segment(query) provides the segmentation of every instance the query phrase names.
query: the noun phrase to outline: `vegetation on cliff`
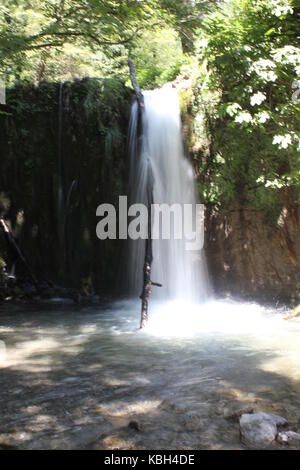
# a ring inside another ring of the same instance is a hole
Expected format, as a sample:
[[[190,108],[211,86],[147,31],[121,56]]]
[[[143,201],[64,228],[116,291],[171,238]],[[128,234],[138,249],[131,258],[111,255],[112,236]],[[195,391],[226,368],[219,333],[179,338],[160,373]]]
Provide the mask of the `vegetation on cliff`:
[[[103,292],[111,289],[118,266],[120,247],[118,242],[103,241],[100,245],[96,243],[95,227],[96,223],[95,208],[102,202],[117,203],[118,195],[126,192],[126,143],[130,104],[132,99],[131,91],[120,80],[114,79],[91,80],[85,79],[62,84],[42,82],[38,86],[28,83],[20,83],[7,90],[7,103],[10,113],[0,116],[1,171],[0,176],[0,216],[8,219],[19,244],[23,247],[39,279],[55,280],[67,285],[79,288],[83,286],[93,291],[94,287]],[[24,211],[22,226],[18,226],[18,215]],[[0,254],[4,251],[5,245],[0,236]],[[62,157],[59,163],[59,153]]]
[[[238,201],[266,209],[277,220],[284,198],[288,197],[290,203],[297,203],[299,199],[300,168],[299,97],[300,82],[296,82],[300,72],[300,50],[297,43],[298,36],[297,25],[299,9],[293,8],[292,2],[282,1],[272,1],[268,2],[243,0],[227,2],[218,8],[217,12],[205,19],[202,31],[197,41],[197,52],[201,65],[195,96],[195,118],[194,123],[195,137],[195,145],[199,144],[199,156],[200,190],[206,202],[224,203]],[[203,140],[203,132],[207,138]]]
[[[193,0],[177,1],[161,0],[121,2],[117,0],[100,2],[92,0],[78,1],[31,0],[14,2],[6,0],[0,8],[0,39],[1,77],[8,84],[21,79],[37,83],[42,80],[66,80],[85,76],[102,77],[117,77],[128,81],[127,59],[130,54],[136,65],[138,81],[144,89],[159,86],[181,74],[193,75],[194,81],[194,99],[189,104],[193,119],[193,146],[201,196],[205,202],[220,204],[238,198],[267,209],[270,213],[277,214],[281,203],[279,196],[287,189],[294,188],[293,200],[298,201],[299,173],[299,89],[300,59],[298,41],[299,8],[293,0],[228,0],[224,2]]]

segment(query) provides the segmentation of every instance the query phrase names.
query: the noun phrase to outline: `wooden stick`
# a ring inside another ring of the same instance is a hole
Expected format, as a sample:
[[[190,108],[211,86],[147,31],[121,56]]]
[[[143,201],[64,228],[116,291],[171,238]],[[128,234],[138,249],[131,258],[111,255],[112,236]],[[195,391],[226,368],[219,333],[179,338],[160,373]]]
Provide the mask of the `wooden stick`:
[[[152,284],[151,279],[151,271],[153,258],[152,247],[152,215],[153,193],[153,181],[151,168],[148,162],[149,167],[148,172],[147,196],[148,202],[148,238],[146,239],[145,252],[144,264],[143,273],[143,288],[141,296],[142,303],[141,308],[141,318],[140,329],[144,328],[148,320],[148,305],[151,292],[151,288]]]

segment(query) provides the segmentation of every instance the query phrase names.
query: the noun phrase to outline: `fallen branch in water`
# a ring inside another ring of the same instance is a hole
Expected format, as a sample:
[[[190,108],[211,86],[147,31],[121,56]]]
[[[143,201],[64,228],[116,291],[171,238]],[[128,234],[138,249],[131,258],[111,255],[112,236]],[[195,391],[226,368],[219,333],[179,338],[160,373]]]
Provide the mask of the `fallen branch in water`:
[[[148,208],[148,235],[146,240],[145,253],[143,273],[143,288],[142,293],[140,297],[142,301],[141,312],[141,318],[140,329],[144,328],[148,320],[148,307],[149,299],[151,292],[151,286],[163,287],[160,283],[151,281],[151,271],[153,258],[152,245],[152,215],[153,193],[153,177],[151,168],[150,163],[148,163],[149,167],[148,168],[147,194]]]
[[[151,203],[148,202],[148,238],[146,239],[145,256],[144,260],[143,277],[143,288],[141,296],[142,303],[141,308],[141,316],[140,329],[144,328],[148,320],[148,305],[149,299],[151,292],[151,284],[152,286],[151,277],[151,270],[153,258],[152,250],[151,227]],[[152,190],[151,195],[152,197]],[[153,196],[152,199],[153,202]]]

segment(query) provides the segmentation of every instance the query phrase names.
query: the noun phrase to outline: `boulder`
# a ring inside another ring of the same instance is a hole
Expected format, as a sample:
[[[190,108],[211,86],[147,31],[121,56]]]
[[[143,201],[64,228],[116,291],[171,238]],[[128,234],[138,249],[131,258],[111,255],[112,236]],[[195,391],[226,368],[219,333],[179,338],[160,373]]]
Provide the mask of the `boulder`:
[[[298,317],[300,317],[300,303],[298,306],[289,312],[288,313],[284,318],[287,320],[294,319]]]
[[[282,444],[287,444],[293,447],[295,447],[300,448],[300,434],[296,432],[292,431],[287,431],[283,432],[279,432],[277,437],[277,441]]]
[[[257,413],[251,414],[243,414],[240,419],[240,433],[242,442],[249,446],[253,447],[264,448],[270,446],[276,439],[278,432],[278,428],[287,424],[286,420],[278,415],[261,412]]]

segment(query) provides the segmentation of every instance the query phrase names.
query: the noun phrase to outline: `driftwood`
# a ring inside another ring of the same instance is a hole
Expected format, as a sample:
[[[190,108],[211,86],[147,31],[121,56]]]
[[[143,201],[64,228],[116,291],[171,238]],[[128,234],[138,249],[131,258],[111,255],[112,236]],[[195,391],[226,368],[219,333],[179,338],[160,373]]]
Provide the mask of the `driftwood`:
[[[144,328],[148,320],[148,307],[149,299],[151,292],[151,286],[163,287],[160,283],[154,282],[151,279],[151,271],[153,258],[152,245],[152,215],[153,193],[153,177],[151,168],[150,163],[148,163],[149,167],[148,168],[147,196],[148,214],[148,236],[146,240],[145,249],[145,254],[143,272],[143,288],[142,293],[140,297],[142,301],[141,312],[141,316],[140,329]]]
[[[12,248],[17,255],[18,257],[26,268],[35,286],[38,282],[31,268],[23,254],[16,241],[9,227],[3,218],[1,218],[0,221],[0,226],[2,229],[4,233],[6,239],[8,243]]]
[[[153,202],[153,196],[152,185],[150,181],[148,180],[148,237],[146,240],[145,250],[145,254],[143,272],[143,286],[142,293],[140,297],[142,302],[141,309],[141,317],[140,328],[144,328],[148,320],[148,305],[149,299],[151,292],[151,270],[153,258],[152,247],[152,229],[151,225],[152,219],[152,210],[151,206]]]
[[[151,281],[151,271],[153,258],[152,243],[152,215],[153,193],[153,177],[151,167],[148,162],[148,182],[147,186],[148,216],[148,236],[146,240],[145,248],[145,252],[143,272],[143,286],[142,293],[140,297],[142,302],[141,309],[141,318],[140,327],[141,329],[145,327],[148,320],[148,304],[152,286],[162,287],[161,283]]]
[[[146,240],[143,273],[143,286],[141,296],[141,314],[140,329],[144,328],[148,320],[148,306],[151,290],[151,286],[156,286],[161,287],[161,284],[151,281],[151,271],[153,258],[152,247],[152,215],[153,193],[153,176],[150,162],[148,160],[147,194],[148,216],[148,236]],[[130,71],[130,76],[132,84],[139,106],[139,119],[138,128],[142,133],[142,127],[141,125],[143,116],[144,104],[144,98],[136,78],[136,72],[135,67],[131,59],[129,59],[128,64]]]

